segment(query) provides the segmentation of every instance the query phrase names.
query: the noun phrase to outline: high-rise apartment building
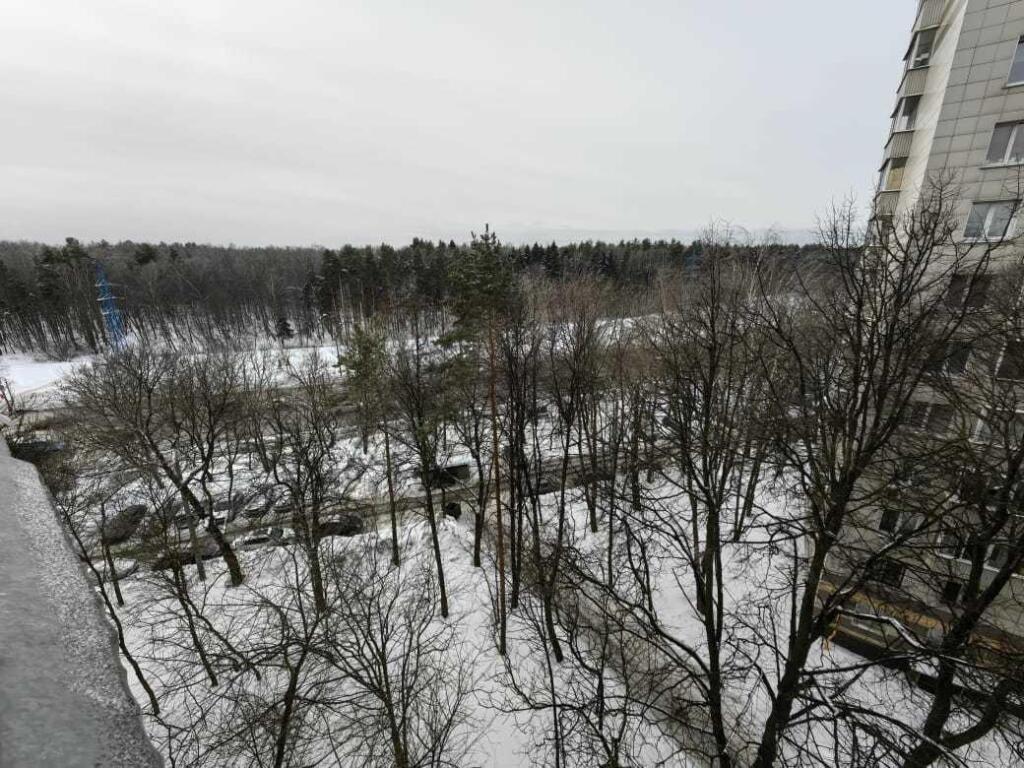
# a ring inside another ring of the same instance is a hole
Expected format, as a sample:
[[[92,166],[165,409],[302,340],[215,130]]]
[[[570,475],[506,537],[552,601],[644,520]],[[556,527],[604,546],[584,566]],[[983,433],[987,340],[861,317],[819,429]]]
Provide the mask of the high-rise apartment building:
[[[824,591],[844,589],[845,579],[866,556],[891,550],[849,602],[851,610],[836,623],[836,638],[860,649],[906,643],[901,625],[926,642],[937,642],[1006,565],[1006,573],[1014,569],[1009,553],[1024,534],[1024,486],[1009,483],[1005,471],[1007,451],[991,450],[998,421],[1004,446],[1024,442],[1024,339],[1000,333],[985,349],[963,345],[952,350],[937,372],[952,390],[922,386],[915,396],[910,415],[912,450],[930,451],[929,441],[959,442],[964,456],[992,457],[984,472],[960,468],[953,459],[938,470],[940,491],[927,488],[920,468],[883,491],[885,502],[865,510],[857,524],[843,533],[847,546],[830,558]],[[906,53],[874,205],[875,219],[898,219],[914,209],[938,179],[956,196],[956,240],[968,255],[972,249],[989,253],[991,243],[1007,243],[1024,232],[1021,202],[1024,197],[1024,0],[921,0]],[[1024,659],[1024,572],[1018,567],[973,632],[995,657]],[[984,314],[987,300],[1007,273],[996,270],[967,290],[967,277],[953,275],[946,298],[949,305]],[[935,493],[935,503],[926,526],[919,511],[928,493]],[[985,539],[976,535],[990,517],[1004,527]],[[967,393],[961,400],[984,404],[974,409],[950,403],[949,391]],[[998,254],[1021,255],[1013,245],[1000,245]]]
[[[1024,0],[921,0],[905,57],[905,66],[892,116],[891,130],[885,148],[875,205],[876,216],[897,216],[911,208],[930,180],[941,174],[957,183],[961,198],[960,208],[966,237],[1001,236],[1009,226],[1024,172]]]

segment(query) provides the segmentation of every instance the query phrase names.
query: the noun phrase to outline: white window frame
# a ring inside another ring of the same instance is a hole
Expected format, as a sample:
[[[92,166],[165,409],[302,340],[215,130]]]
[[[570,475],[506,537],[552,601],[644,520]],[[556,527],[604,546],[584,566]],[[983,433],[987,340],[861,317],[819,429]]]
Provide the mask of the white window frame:
[[[893,121],[892,133],[915,131],[915,128],[921,99],[920,95],[902,97],[899,103]],[[908,114],[906,106],[912,102],[915,106],[912,112]]]
[[[996,362],[996,378],[1005,381],[1021,381],[1021,379],[1014,379],[1002,375],[1002,371],[1003,365],[1007,358],[1010,352],[1010,344],[1020,344],[1024,347],[1024,340],[1018,338],[1014,338],[1009,340],[1003,345]]]
[[[964,239],[970,241],[1001,240],[1009,240],[1014,236],[1018,209],[1018,201],[980,201],[973,203],[964,231]],[[1011,206],[1011,214],[1006,229],[1002,234],[994,236],[989,234],[998,206]],[[988,206],[983,221],[980,235],[967,235],[967,228],[970,224],[970,220],[975,208],[981,206]]]
[[[989,160],[986,154],[986,164],[990,166],[1013,165],[1019,165],[1024,164],[1024,156],[1014,160],[1010,159],[1018,134],[1024,129],[1024,121],[1018,121],[1013,124],[1012,129],[1008,138],[1006,147],[1001,158],[997,160]],[[996,125],[993,129],[993,133],[990,142],[989,152],[991,152],[991,145],[995,138],[995,132],[999,127],[1008,124],[1005,122]]]
[[[1002,548],[1006,551],[1003,556],[1008,559],[1010,555],[1008,542],[996,541],[998,542],[990,542],[986,548],[984,561],[984,565],[986,569],[998,571],[1003,565],[997,565],[992,562],[993,556],[997,548]]]
[[[936,552],[937,555],[948,560],[963,561],[968,561],[967,555],[967,542],[953,538],[951,532],[947,531],[940,531],[938,538],[938,546]]]
[[[1017,80],[1010,79],[1013,77],[1013,71],[1019,59],[1024,60],[1024,35],[1018,41],[1017,47],[1008,72],[1006,85],[1008,86],[1024,85],[1024,78]]]
[[[916,34],[913,41],[913,47],[910,58],[910,69],[922,68],[930,65],[931,60],[934,54],[936,44],[938,37],[938,27],[932,27],[920,30]],[[926,36],[930,36],[930,46],[926,55],[921,54],[921,41]]]

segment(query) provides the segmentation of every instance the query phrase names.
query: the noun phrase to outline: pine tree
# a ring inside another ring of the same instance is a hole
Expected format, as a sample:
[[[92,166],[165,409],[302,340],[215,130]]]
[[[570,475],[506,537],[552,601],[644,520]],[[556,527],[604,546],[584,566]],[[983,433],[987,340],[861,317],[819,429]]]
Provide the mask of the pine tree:
[[[512,271],[495,233],[487,225],[481,237],[474,233],[469,251],[453,263],[451,278],[456,325],[455,336],[470,343],[485,345],[488,364],[492,441],[492,466],[496,515],[498,583],[499,653],[504,657],[507,649],[507,616],[506,603],[504,525],[502,517],[497,404],[497,359],[496,344],[501,325],[509,310],[513,296]],[[475,535],[478,543],[482,530],[482,520],[478,513]]]
[[[156,247],[148,243],[142,243],[136,250],[134,256],[135,262],[140,266],[144,266],[157,260],[159,254]]]
[[[283,316],[279,316],[276,321],[275,328],[275,334],[277,338],[282,344],[290,340],[294,337],[294,331],[287,317]]]

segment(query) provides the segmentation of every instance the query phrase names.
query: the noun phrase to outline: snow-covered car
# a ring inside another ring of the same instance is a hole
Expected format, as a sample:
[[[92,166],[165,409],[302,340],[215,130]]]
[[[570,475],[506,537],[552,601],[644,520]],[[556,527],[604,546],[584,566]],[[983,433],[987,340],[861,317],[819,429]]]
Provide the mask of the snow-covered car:
[[[174,517],[174,524],[179,530],[186,531],[190,528],[190,526],[194,521],[196,528],[202,528],[200,519],[190,514],[180,514]]]
[[[160,552],[150,564],[151,570],[167,570],[175,565],[182,566],[194,564],[195,560],[191,547],[186,545],[183,548]],[[214,541],[207,539],[202,539],[196,543],[199,559],[206,560],[220,556],[219,549]]]
[[[243,517],[252,520],[261,518],[268,514],[272,508],[271,503],[263,499],[255,499],[246,506],[241,513]]]
[[[119,544],[125,542],[133,536],[149,510],[145,505],[136,504],[125,507],[108,517],[103,527],[103,534],[107,544]]]
[[[272,507],[273,513],[279,516],[283,516],[291,514],[293,510],[293,505],[288,499],[282,499],[274,503]]]
[[[363,532],[363,521],[360,517],[353,515],[342,515],[337,518],[323,522],[319,525],[319,537],[322,538],[332,536],[349,537]]]
[[[99,574],[99,580],[105,583],[111,580],[115,575],[118,580],[123,579],[137,572],[139,568],[139,564],[138,560],[127,558],[116,558],[113,562],[114,568],[112,572],[107,563],[101,560],[92,563]],[[93,584],[97,583],[96,573],[90,568],[87,573],[89,579]]]
[[[255,529],[236,541],[235,547],[243,550],[259,548],[267,546],[277,546],[289,544],[295,540],[291,528],[276,526]]]

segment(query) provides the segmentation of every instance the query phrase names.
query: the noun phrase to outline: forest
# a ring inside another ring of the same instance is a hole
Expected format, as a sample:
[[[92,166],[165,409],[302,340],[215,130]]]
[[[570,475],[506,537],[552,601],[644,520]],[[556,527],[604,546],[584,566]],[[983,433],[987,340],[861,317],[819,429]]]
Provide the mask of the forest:
[[[425,301],[442,302],[452,297],[451,271],[471,246],[416,240],[406,247],[344,247],[340,249],[221,247],[191,243],[81,243],[70,237],[62,246],[0,241],[0,353],[29,352],[56,358],[99,352],[110,344],[98,296],[99,274],[109,286],[129,335],[139,341],[169,345],[238,346],[269,339],[325,342],[341,332],[341,326],[385,310],[401,296],[415,295]],[[624,288],[647,289],[661,272],[696,263],[703,244],[643,240],[615,244],[596,242],[561,245],[501,246],[503,257],[517,274],[557,280],[587,273]],[[785,262],[814,256],[815,246],[770,245],[773,257]],[[740,256],[754,252],[749,243],[731,246]]]

